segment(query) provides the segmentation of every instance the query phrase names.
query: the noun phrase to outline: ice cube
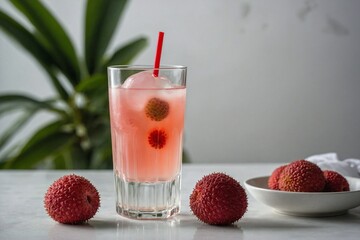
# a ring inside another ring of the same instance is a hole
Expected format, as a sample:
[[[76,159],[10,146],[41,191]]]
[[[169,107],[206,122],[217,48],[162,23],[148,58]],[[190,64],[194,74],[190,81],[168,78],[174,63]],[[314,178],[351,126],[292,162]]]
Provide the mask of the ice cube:
[[[172,88],[172,86],[171,82],[167,78],[162,76],[156,77],[154,77],[152,72],[150,71],[145,71],[137,73],[131,76],[127,79],[126,80],[122,86],[122,88],[132,88],[153,89],[157,89]]]

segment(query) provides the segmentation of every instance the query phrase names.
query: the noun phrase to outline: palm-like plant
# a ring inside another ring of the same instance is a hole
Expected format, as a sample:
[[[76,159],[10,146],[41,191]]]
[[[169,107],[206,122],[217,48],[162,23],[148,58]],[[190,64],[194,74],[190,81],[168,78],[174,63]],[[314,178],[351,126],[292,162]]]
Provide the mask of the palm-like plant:
[[[46,162],[48,166],[59,169],[66,168],[108,168],[112,167],[107,87],[106,66],[114,64],[128,64],[147,46],[147,39],[140,37],[123,46],[121,46],[110,55],[106,55],[106,50],[126,5],[127,0],[87,0],[86,7],[84,37],[84,60],[80,61],[73,44],[62,26],[46,7],[39,0],[10,0],[13,6],[25,16],[33,27],[32,31],[26,28],[0,9],[0,28],[32,55],[45,71],[55,90],[56,95],[49,99],[41,100],[29,95],[17,94],[10,94],[0,95],[0,118],[12,111],[21,111],[22,115],[8,128],[0,136],[0,150],[4,150],[0,159],[0,168],[35,168]],[[22,145],[7,146],[8,142],[29,119],[40,111],[48,111],[56,118],[39,129]]]

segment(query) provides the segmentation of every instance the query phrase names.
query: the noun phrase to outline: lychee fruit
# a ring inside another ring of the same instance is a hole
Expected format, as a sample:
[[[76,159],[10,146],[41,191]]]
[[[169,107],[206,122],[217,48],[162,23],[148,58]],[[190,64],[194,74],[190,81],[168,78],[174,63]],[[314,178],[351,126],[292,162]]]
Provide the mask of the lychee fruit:
[[[73,174],[69,175],[65,175],[54,182],[48,189],[45,195],[44,202],[45,208],[49,216],[59,223],[70,224],[79,224],[84,222],[93,217],[97,211],[100,205],[100,197],[97,190],[90,181],[83,177]]]
[[[190,207],[192,211],[198,219],[205,223],[213,225],[226,225],[231,224],[239,220],[245,213],[248,205],[246,192],[242,186],[233,178],[223,173],[213,173],[203,177],[201,180],[197,182],[193,191],[190,197]]]
[[[155,97],[149,100],[145,107],[145,112],[147,117],[154,121],[160,121],[164,119],[168,116],[169,112],[169,104],[165,101]]]
[[[164,147],[166,143],[167,137],[166,131],[162,130],[155,129],[149,133],[148,137],[148,141],[151,147],[152,147],[156,149],[160,149]]]
[[[325,183],[325,178],[321,169],[315,164],[311,162],[304,160],[297,160],[287,165],[283,170],[280,175],[278,183],[279,183],[279,189],[283,191],[300,192],[320,192],[324,189]]]
[[[325,186],[323,191],[326,192],[335,192],[348,191],[350,190],[348,181],[342,175],[335,171],[327,170],[323,171],[323,172],[325,179]]]
[[[279,190],[279,185],[278,183],[280,175],[283,170],[287,165],[282,165],[274,170],[268,180],[268,185],[269,189],[275,190]]]

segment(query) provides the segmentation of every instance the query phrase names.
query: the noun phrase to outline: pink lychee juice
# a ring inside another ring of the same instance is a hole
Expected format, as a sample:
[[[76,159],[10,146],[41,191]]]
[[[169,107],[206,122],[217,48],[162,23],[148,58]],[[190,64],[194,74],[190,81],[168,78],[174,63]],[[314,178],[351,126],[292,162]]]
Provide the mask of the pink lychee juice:
[[[112,132],[113,152],[113,162],[117,173],[127,180],[137,182],[147,182],[168,181],[174,178],[180,172],[182,149],[182,136],[184,125],[184,120],[186,89],[183,87],[171,87],[162,89],[146,88],[128,88],[121,87],[110,89],[110,108]],[[148,102],[154,98],[162,100],[168,104],[168,114],[163,120],[159,121],[153,120],[146,115],[146,107]],[[155,140],[150,139],[153,136]]]
[[[154,77],[151,71],[144,71],[131,76],[120,86],[109,88],[109,99],[112,145],[113,162],[117,192],[117,211],[122,215],[138,218],[152,218],[153,214],[145,214],[163,212],[165,217],[174,213],[178,208],[180,185],[180,179],[182,156],[182,140],[184,125],[184,120],[186,93],[186,87],[171,82],[164,76]],[[166,191],[176,186],[176,194]]]

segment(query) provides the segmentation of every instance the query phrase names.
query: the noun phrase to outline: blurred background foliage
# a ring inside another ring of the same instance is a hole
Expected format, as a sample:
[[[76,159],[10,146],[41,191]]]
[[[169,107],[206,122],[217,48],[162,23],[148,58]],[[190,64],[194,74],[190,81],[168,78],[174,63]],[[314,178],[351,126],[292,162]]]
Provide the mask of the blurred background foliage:
[[[107,83],[106,66],[117,64],[129,64],[147,47],[148,41],[145,37],[139,37],[117,48],[112,53],[107,53],[108,46],[123,14],[126,9],[127,0],[88,0],[86,3],[83,33],[84,37],[83,48],[84,56],[80,56],[69,35],[47,7],[37,0],[10,0],[14,8],[22,14],[31,27],[26,27],[0,9],[0,29],[4,32],[31,55],[41,65],[57,95],[47,99],[40,99],[35,96],[14,93],[0,94],[0,118],[12,113],[20,113],[18,118],[0,135],[0,169],[24,169],[43,168],[66,169],[93,169],[112,168]],[[30,119],[41,111],[50,112],[55,118],[35,131],[32,136],[20,143],[16,143],[9,146],[9,142]]]

